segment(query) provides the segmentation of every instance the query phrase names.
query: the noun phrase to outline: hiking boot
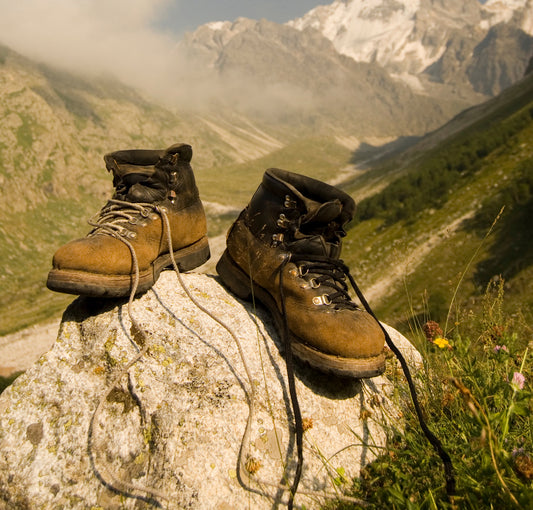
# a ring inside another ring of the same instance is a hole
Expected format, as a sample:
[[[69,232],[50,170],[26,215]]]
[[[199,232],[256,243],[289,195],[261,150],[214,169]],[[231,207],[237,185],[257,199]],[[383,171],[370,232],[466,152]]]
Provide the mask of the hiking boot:
[[[352,219],[355,208],[352,198],[340,190],[314,179],[278,169],[270,169],[265,172],[262,183],[249,203],[229,230],[227,238],[227,247],[217,265],[217,270],[224,284],[239,297],[247,299],[255,298],[263,303],[271,313],[282,335],[287,324],[292,353],[299,359],[322,371],[354,378],[369,378],[380,374],[385,370],[384,334],[378,322],[351,299],[346,281],[348,269],[339,258],[341,249],[341,238],[345,236],[344,225]]]
[[[192,155],[191,145],[177,144],[165,150],[127,150],[114,152],[104,156],[106,167],[113,175],[114,194],[94,220],[88,222],[95,228],[84,238],[72,241],[60,248],[53,257],[53,268],[48,275],[47,286],[51,290],[73,294],[100,297],[119,297],[129,295],[134,288],[137,293],[142,293],[153,286],[162,270],[172,264],[170,249],[179,267],[184,272],[204,263],[210,255],[206,232],[206,218],[199,196],[190,162]]]

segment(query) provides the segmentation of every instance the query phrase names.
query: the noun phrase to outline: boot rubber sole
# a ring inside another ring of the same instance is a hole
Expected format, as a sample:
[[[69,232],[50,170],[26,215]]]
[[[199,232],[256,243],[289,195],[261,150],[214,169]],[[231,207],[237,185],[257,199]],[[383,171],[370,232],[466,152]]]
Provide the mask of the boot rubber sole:
[[[134,274],[122,275],[108,275],[69,269],[52,269],[49,273],[46,285],[50,290],[77,295],[111,298],[129,296],[134,280]],[[191,270],[205,263],[210,257],[210,251],[207,236],[198,241],[173,253],[179,269],[184,272]],[[136,294],[140,294],[147,291],[155,284],[162,270],[172,265],[170,253],[160,255],[146,270],[139,272],[139,282]]]
[[[383,352],[376,356],[361,358],[348,358],[323,352],[304,342],[290,331],[291,349],[295,357],[316,369],[339,376],[358,379],[375,377],[385,372],[385,353]],[[283,328],[283,318],[274,299],[270,293],[260,286],[254,283],[251,279],[233,260],[226,249],[216,267],[218,273],[226,287],[241,299],[251,300],[255,299],[261,302],[269,311],[274,319],[278,331],[281,335]]]

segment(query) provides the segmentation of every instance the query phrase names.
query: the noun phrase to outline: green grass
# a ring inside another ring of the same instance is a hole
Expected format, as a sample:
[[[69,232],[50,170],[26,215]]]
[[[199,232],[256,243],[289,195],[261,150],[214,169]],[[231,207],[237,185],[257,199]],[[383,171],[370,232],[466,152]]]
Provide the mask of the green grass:
[[[456,494],[450,497],[446,494],[442,464],[423,434],[412,409],[405,381],[396,362],[389,359],[387,374],[395,382],[395,401],[404,414],[405,428],[388,425],[388,447],[375,461],[364,468],[359,479],[354,480],[348,494],[366,502],[364,508],[419,509],[441,509],[530,508],[533,504],[533,424],[531,342],[531,327],[504,312],[504,281],[489,286],[484,296],[482,310],[476,315],[464,311],[462,318],[454,323],[448,332],[441,331],[434,322],[432,331],[424,328],[419,317],[411,321],[412,333],[424,358],[424,369],[414,373],[421,404],[430,429],[438,436],[453,460],[456,482]],[[363,508],[356,504],[337,503],[328,507],[340,510]],[[520,376],[526,377],[521,387]]]
[[[241,164],[230,164],[204,169],[196,173],[199,188],[203,199],[235,207],[240,209],[246,205],[261,182],[263,174],[266,169],[275,167],[298,173],[302,173],[320,180],[326,181],[338,174],[338,170],[350,162],[351,151],[345,147],[339,145],[332,139],[327,139],[321,138],[309,138],[292,143],[264,157]]]
[[[68,296],[51,292],[45,286],[46,278],[51,266],[52,255],[58,247],[73,238],[85,235],[89,229],[86,221],[98,208],[95,197],[83,196],[78,200],[67,200],[52,198],[45,205],[19,213],[6,214],[3,219],[3,226],[9,225],[9,229],[0,228],[0,258],[4,261],[0,271],[1,290],[0,295],[0,336],[59,315],[72,300],[72,296]]]

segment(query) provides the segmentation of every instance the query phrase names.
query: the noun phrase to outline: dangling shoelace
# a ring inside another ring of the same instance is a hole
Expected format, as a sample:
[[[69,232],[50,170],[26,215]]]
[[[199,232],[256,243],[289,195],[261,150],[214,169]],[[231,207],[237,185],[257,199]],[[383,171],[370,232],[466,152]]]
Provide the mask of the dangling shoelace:
[[[133,203],[112,199],[108,203],[100,212],[96,221],[89,220],[89,224],[96,228],[88,235],[95,235],[100,229],[125,243],[130,251],[132,260],[134,280],[131,288],[127,307],[131,325],[132,335],[142,347],[134,358],[121,369],[107,386],[106,391],[102,394],[90,419],[88,431],[88,453],[94,468],[104,485],[113,487],[109,481],[119,487],[125,487],[128,491],[143,492],[157,498],[168,500],[166,495],[155,489],[120,480],[104,466],[97,468],[93,445],[94,433],[94,428],[97,417],[109,395],[115,386],[134,364],[138,362],[148,351],[150,344],[146,335],[133,314],[132,307],[139,283],[139,268],[138,261],[134,246],[122,235],[128,232],[119,223],[130,222],[136,211],[147,218],[146,207],[160,214],[163,219],[166,215],[157,205],[145,203]],[[139,343],[139,337],[142,337],[143,341]]]
[[[289,254],[284,260],[280,269],[279,288],[280,299],[283,321],[283,338],[290,395],[295,423],[297,450],[297,465],[290,493],[289,510],[293,508],[294,500],[301,476],[303,464],[303,427],[300,409],[295,385],[294,366],[291,343],[285,306],[285,298],[283,284],[283,274],[285,266],[290,262],[296,263],[302,276],[316,274],[320,276],[310,278],[311,286],[320,285],[334,289],[333,293],[327,294],[331,305],[336,309],[346,308],[353,309],[359,308],[352,300],[348,292],[347,278],[364,308],[376,321],[384,334],[388,346],[397,358],[407,381],[411,397],[420,426],[426,437],[443,462],[447,495],[455,495],[455,480],[451,458],[442,445],[439,439],[431,432],[424,419],[413,380],[408,366],[403,355],[391,339],[389,334],[375,315],[343,261],[317,255]]]
[[[131,203],[113,199],[109,201],[107,206],[101,211],[96,221],[88,222],[94,226],[93,235],[101,229],[125,243],[130,250],[132,261],[134,278],[128,301],[128,313],[132,326],[133,337],[137,341],[142,337],[142,347],[134,358],[130,361],[119,371],[108,385],[106,391],[101,396],[91,417],[88,430],[88,452],[93,466],[98,476],[104,485],[113,487],[112,483],[117,487],[121,487],[131,492],[139,492],[147,494],[154,498],[170,501],[168,496],[155,488],[143,486],[119,479],[104,466],[97,468],[93,442],[94,436],[94,428],[97,417],[110,393],[115,386],[134,364],[138,362],[148,351],[150,344],[147,334],[141,327],[133,313],[132,306],[137,290],[139,282],[139,270],[138,261],[134,246],[124,236],[124,228],[119,224],[131,219],[138,210],[143,217],[148,217],[147,209],[160,216],[167,234],[168,247],[172,265],[182,289],[193,304],[212,319],[230,334],[236,345],[244,366],[250,387],[249,391],[245,391],[250,411],[241,446],[239,468],[241,468],[245,439],[250,437],[252,420],[255,413],[255,386],[241,344],[232,329],[223,321],[214,315],[193,296],[183,280],[181,273],[173,253],[170,223],[165,208],[150,203]],[[131,206],[130,210],[123,208]]]

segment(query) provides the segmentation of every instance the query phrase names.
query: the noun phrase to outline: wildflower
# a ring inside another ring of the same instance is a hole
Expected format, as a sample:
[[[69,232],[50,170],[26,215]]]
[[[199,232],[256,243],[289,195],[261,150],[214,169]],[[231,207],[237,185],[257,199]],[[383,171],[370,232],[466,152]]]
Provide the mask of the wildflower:
[[[302,428],[304,432],[312,428],[313,428],[314,423],[313,422],[313,418],[303,418],[302,421]]]
[[[510,384],[515,391],[518,391],[523,389],[524,385],[526,379],[524,375],[519,372],[514,372],[512,380]]]
[[[517,473],[523,478],[529,481],[533,479],[533,461],[529,455],[524,452],[522,452],[514,456],[514,467]]]
[[[447,348],[451,348],[451,347],[448,340],[442,337],[439,337],[434,339],[433,343],[442,349]]]
[[[508,353],[509,351],[506,345],[496,345],[493,349],[493,350],[495,353],[504,352]]]
[[[427,340],[431,342],[435,340],[435,338],[442,336],[443,332],[438,323],[434,321],[427,321],[423,326],[423,330]]]

